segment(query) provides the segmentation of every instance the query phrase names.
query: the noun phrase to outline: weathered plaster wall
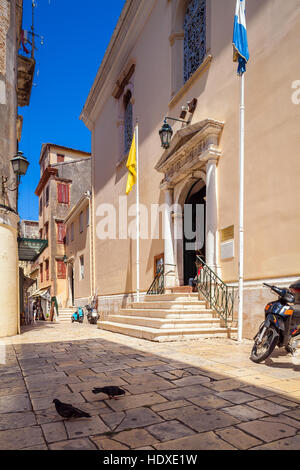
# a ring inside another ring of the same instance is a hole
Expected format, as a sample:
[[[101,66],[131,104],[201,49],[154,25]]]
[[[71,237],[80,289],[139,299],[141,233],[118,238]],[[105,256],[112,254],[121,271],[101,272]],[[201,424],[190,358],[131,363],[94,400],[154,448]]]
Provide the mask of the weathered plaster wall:
[[[0,286],[0,336],[8,336],[17,334],[19,326],[19,279],[17,237],[17,228],[18,216],[8,209],[15,209],[16,197],[16,192],[8,191],[3,191],[2,178],[8,179],[7,183],[12,187],[15,183],[15,177],[12,170],[10,159],[16,154],[16,122],[17,106],[16,87],[17,79],[16,56],[17,52],[16,39],[16,10],[15,1],[0,0],[0,186]]]

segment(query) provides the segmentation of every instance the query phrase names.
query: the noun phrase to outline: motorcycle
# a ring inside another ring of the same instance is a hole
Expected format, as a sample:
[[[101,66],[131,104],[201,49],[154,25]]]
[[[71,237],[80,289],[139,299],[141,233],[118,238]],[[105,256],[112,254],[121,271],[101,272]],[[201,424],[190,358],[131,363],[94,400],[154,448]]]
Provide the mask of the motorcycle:
[[[77,311],[73,313],[73,314],[71,318],[72,323],[76,322],[81,323],[83,323],[84,317],[84,313],[82,308],[78,307]]]
[[[258,332],[254,338],[254,344],[251,353],[251,360],[256,363],[260,363],[271,355],[276,346],[280,348],[284,347],[287,353],[294,354],[298,346],[298,342],[295,338],[300,335],[300,307],[296,307],[290,304],[295,304],[295,290],[291,289],[281,288],[264,283],[263,285],[269,288],[278,295],[278,300],[267,304],[265,308],[265,320],[261,325]]]
[[[86,305],[85,307],[88,313],[87,314],[87,318],[89,323],[92,324],[97,324],[97,322],[100,317],[100,316],[97,312],[97,310],[90,305]]]

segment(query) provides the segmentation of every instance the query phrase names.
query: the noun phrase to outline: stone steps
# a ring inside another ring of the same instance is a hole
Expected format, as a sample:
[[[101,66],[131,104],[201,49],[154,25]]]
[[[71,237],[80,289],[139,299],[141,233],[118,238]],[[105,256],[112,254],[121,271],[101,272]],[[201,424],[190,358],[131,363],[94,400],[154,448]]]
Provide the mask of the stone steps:
[[[76,310],[76,307],[72,308],[64,309],[59,309],[59,313],[58,320],[59,323],[71,323],[71,318],[73,314]]]
[[[236,328],[225,328],[224,323],[213,310],[207,308],[206,300],[199,299],[198,293],[186,292],[174,292],[170,294],[156,295],[146,295],[143,302],[133,302],[126,308],[122,309],[116,314],[109,314],[105,321],[98,321],[98,328],[118,333],[154,341],[164,342],[165,341],[180,341],[192,339],[215,337],[227,337],[236,332]]]

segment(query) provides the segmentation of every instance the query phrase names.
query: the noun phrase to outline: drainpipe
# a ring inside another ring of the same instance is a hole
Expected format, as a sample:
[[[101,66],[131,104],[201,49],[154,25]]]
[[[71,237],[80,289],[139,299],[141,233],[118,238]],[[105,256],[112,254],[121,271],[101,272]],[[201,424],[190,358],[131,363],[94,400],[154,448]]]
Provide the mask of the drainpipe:
[[[95,292],[94,273],[94,252],[93,245],[94,247],[93,238],[93,212],[92,195],[91,191],[86,191],[86,195],[89,200],[89,246],[90,268],[90,295],[92,298]]]

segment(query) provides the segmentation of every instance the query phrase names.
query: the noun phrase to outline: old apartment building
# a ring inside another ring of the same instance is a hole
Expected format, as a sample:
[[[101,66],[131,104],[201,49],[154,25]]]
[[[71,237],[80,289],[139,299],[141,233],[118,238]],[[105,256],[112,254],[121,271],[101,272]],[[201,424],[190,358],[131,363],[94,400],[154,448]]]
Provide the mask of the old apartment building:
[[[119,200],[125,193],[127,174],[126,163],[136,119],[139,123],[140,201],[150,210],[154,203],[183,208],[186,203],[205,205],[205,217],[201,229],[204,234],[203,254],[206,266],[219,276],[225,285],[237,285],[238,273],[239,217],[239,122],[240,86],[236,65],[233,61],[232,40],[235,0],[127,0],[80,117],[92,132],[92,185],[95,226],[102,220],[96,208],[107,202],[115,207],[119,218]],[[244,336],[251,338],[262,320],[264,303],[269,297],[262,287],[264,281],[271,281],[280,285],[288,285],[299,276],[300,256],[299,246],[300,230],[299,182],[300,162],[298,151],[300,144],[300,106],[293,101],[293,84],[299,76],[299,55],[300,5],[298,0],[252,0],[247,2],[247,24],[250,58],[246,74],[245,182],[245,259]],[[109,314],[118,314],[128,298],[133,299],[136,291],[136,242],[130,238],[105,239],[95,236],[95,282],[99,295],[99,304],[108,329],[121,332],[128,331]],[[182,232],[184,223],[182,210],[177,210],[169,217],[164,237],[156,239],[149,237],[141,240],[141,289],[144,295],[153,281],[154,265],[158,256],[173,269],[168,280],[175,287],[186,285],[192,273],[191,254],[184,237],[174,239],[174,233]],[[162,149],[159,134],[165,117],[185,119],[186,124],[168,120],[172,127],[173,135],[169,148]],[[140,318],[140,325],[127,313],[122,322],[131,323],[130,334],[141,335],[141,328],[147,329],[147,318]],[[135,188],[127,198],[128,206],[135,203]]]
[[[35,193],[39,198],[39,238],[48,240],[48,245],[37,261],[39,272],[39,287],[41,296],[47,293],[49,298],[56,296],[59,308],[66,306],[68,298],[68,289],[65,250],[66,234],[64,221],[68,213],[90,186],[91,176],[91,158],[89,153],[49,143],[42,146],[40,161],[41,177]]]
[[[67,279],[68,283],[68,306],[84,306],[89,303],[90,299],[94,294],[93,257],[93,239],[91,215],[91,191],[87,190],[83,195],[69,213],[64,221],[66,233]]]

